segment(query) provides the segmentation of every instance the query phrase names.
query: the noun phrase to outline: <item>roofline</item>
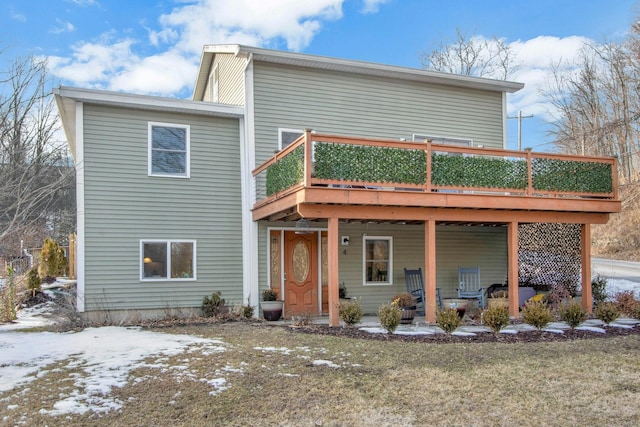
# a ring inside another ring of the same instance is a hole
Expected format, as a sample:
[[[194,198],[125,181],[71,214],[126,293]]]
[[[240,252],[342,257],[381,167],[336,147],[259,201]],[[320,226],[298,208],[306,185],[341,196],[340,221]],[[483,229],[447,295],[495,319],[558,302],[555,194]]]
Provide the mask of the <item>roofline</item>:
[[[518,91],[524,87],[523,83],[439,72],[428,70],[382,64],[299,53],[266,49],[241,45],[204,45],[199,71],[193,95],[195,99],[201,99],[213,59],[216,54],[223,53],[249,57],[253,56],[253,60],[281,64],[359,74],[385,77],[429,83],[511,93]]]
[[[157,111],[177,112],[201,115],[235,118],[240,118],[244,116],[244,109],[239,106],[215,103],[145,95],[133,94],[128,94],[117,92],[61,86],[54,89],[53,93],[56,97],[67,98],[75,101],[101,105],[118,106],[137,109]]]
[[[76,119],[76,103],[83,103],[143,110],[190,114],[194,115],[240,119],[244,117],[244,108],[238,106],[154,96],[133,94],[127,94],[116,92],[60,86],[53,89],[56,102],[68,143],[75,159],[76,143],[75,127]]]

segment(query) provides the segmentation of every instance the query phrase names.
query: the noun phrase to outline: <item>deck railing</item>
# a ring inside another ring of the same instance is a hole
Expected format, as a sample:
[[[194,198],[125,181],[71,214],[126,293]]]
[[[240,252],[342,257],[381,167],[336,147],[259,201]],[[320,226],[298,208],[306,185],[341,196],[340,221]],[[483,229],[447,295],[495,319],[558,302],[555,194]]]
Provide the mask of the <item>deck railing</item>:
[[[617,199],[617,166],[615,158],[564,155],[474,147],[466,147],[318,134],[308,131],[290,145],[254,170],[257,200],[265,202],[301,187],[315,186],[431,192],[474,193],[493,193],[503,195],[522,195],[530,197],[555,197]]]

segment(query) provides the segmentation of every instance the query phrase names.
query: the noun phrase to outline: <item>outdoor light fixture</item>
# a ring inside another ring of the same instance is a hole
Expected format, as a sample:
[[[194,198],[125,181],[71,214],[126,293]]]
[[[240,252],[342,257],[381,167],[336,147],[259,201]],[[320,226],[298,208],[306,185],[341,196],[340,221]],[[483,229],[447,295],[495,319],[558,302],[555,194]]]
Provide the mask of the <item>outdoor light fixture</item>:
[[[152,262],[152,259],[149,257],[145,257],[143,260],[144,264],[148,264]]]
[[[309,222],[305,219],[304,218],[300,218],[296,223],[295,228],[295,234],[301,235],[305,235],[313,233],[311,232]]]

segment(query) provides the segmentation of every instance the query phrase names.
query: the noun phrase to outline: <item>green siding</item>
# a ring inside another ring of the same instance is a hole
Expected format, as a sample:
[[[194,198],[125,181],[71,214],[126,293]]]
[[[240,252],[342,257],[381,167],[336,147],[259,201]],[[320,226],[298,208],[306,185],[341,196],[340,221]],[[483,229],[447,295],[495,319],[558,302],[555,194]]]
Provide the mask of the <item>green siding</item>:
[[[165,113],[150,112],[85,105],[84,130],[85,174],[85,306],[87,311],[199,306],[203,296],[219,289],[228,301],[242,301],[242,262],[239,131],[238,120]],[[139,280],[139,245],[141,239],[176,239],[197,240],[197,281],[173,282],[143,282]],[[147,138],[149,121],[191,125],[191,175],[189,179],[151,177],[147,176]]]
[[[481,144],[487,147],[503,148],[503,125],[502,94],[498,92],[423,83],[379,77],[343,73],[256,62],[254,67],[256,155],[257,165],[271,156],[277,147],[277,128],[311,128],[319,132],[349,135],[411,140],[413,133],[472,139],[476,145]]]
[[[349,246],[339,246],[339,283],[345,282],[349,296],[361,298],[365,313],[375,314],[380,304],[387,302],[397,293],[406,291],[404,268],[422,268],[425,272],[424,257],[424,225],[345,224],[341,223],[339,227],[339,236],[350,236]],[[487,287],[494,283],[504,283],[507,272],[507,242],[506,227],[486,227],[436,226],[436,246],[437,256],[436,263],[437,287],[441,288],[442,298],[456,297],[458,267],[480,266],[482,286]],[[365,234],[369,236],[393,236],[393,285],[363,286],[363,238]],[[265,223],[260,226],[260,242],[266,242],[267,227],[294,227],[295,224]],[[260,271],[260,290],[267,286],[267,272],[266,267]],[[259,248],[261,261],[267,259],[266,243],[262,243]],[[326,228],[326,224],[313,224],[314,227]]]

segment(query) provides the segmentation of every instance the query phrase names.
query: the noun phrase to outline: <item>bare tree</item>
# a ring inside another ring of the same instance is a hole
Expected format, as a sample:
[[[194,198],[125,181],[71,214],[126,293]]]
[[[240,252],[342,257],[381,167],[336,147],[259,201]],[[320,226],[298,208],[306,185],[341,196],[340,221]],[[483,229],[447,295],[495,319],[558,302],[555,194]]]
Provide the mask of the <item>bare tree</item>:
[[[551,133],[555,138],[555,144],[561,151],[577,154],[616,156],[619,160],[619,173],[624,182],[634,182],[638,180],[640,155],[639,148],[640,135],[639,130],[639,67],[633,53],[634,44],[629,41],[623,43],[607,43],[585,46],[580,56],[579,63],[554,66],[550,85],[545,95],[557,112]]]
[[[17,58],[0,79],[0,249],[16,255],[15,247],[22,240],[33,239],[32,245],[39,245],[46,237],[55,233],[61,221],[72,227],[68,218],[75,209],[74,176],[65,142],[56,140],[60,127],[51,90],[51,83],[48,77],[46,62],[33,57]]]
[[[505,80],[511,76],[515,70],[514,56],[508,44],[495,36],[489,39],[474,35],[470,36],[456,28],[456,39],[449,44],[443,44],[430,52],[422,54],[421,59],[423,67],[436,71]]]

